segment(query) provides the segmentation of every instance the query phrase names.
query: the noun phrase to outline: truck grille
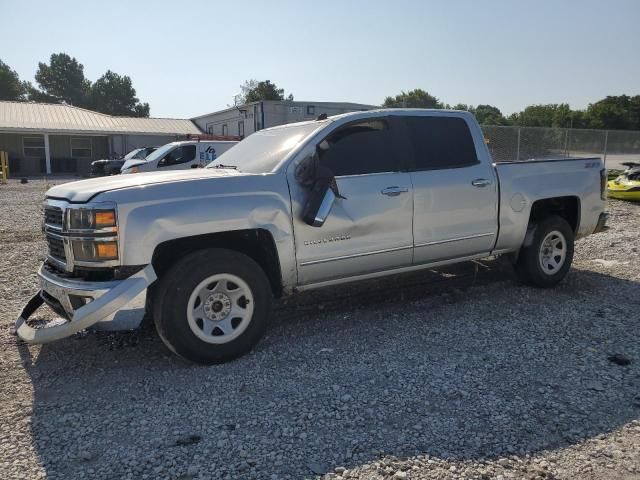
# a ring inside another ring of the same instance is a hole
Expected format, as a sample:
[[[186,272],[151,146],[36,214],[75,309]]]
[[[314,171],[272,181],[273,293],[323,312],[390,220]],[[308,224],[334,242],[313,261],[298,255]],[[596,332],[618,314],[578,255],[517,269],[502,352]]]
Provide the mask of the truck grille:
[[[49,225],[55,226],[62,227],[63,219],[63,213],[61,208],[57,207],[49,206],[45,206],[44,213],[45,223]]]
[[[48,248],[49,255],[54,258],[63,262],[66,262],[64,244],[62,240],[56,237],[50,236],[52,235],[47,235],[46,237]]]

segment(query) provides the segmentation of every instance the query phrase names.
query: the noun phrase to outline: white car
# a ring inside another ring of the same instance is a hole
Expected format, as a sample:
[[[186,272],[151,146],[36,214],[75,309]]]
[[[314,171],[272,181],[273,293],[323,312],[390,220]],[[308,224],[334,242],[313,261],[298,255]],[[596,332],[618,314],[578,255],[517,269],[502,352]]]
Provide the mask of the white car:
[[[222,154],[238,143],[237,141],[205,141],[189,140],[169,143],[159,148],[144,159],[132,159],[125,162],[121,169],[121,173],[125,174],[132,173],[186,169],[203,167],[212,161],[216,159]]]

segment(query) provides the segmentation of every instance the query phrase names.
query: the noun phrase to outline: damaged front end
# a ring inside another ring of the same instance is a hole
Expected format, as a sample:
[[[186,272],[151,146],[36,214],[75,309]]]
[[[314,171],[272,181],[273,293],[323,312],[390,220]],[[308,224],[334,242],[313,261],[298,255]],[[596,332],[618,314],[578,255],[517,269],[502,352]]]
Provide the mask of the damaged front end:
[[[157,278],[152,265],[129,268],[120,266],[120,257],[116,206],[111,203],[75,205],[62,200],[48,199],[44,208],[45,215],[43,229],[48,245],[47,259],[38,272],[40,291],[28,302],[15,324],[15,333],[27,343],[45,343],[63,338],[93,326],[111,330],[133,329],[139,325],[144,315],[147,289]],[[33,328],[27,321],[44,302],[63,318],[65,322],[41,328]]]

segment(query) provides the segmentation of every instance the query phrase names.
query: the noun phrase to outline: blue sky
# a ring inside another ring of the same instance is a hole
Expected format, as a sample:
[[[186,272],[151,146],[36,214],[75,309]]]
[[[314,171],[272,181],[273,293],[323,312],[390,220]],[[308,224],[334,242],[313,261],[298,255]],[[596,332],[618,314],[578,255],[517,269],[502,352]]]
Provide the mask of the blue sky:
[[[85,65],[85,75],[93,81],[108,69],[131,76],[140,99],[150,103],[152,116],[190,117],[221,109],[232,103],[241,83],[248,78],[269,79],[300,100],[341,101],[380,104],[385,96],[420,87],[448,103],[494,104],[507,114],[534,103],[568,102],[575,109],[608,95],[640,94],[640,0],[547,0],[527,1],[505,0],[420,0],[224,1],[193,2],[161,1],[54,1],[0,0],[1,36],[0,57],[24,78],[32,81],[39,61],[47,60],[52,52],[65,51]]]

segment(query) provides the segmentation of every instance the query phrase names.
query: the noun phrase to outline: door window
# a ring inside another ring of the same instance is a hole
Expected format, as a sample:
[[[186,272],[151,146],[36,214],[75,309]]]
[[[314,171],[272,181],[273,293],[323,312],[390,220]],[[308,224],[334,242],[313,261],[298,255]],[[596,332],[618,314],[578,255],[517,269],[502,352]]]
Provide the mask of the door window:
[[[174,149],[165,155],[165,157],[159,161],[158,168],[166,167],[185,163],[193,161],[196,157],[196,145],[184,145]]]
[[[320,145],[328,148],[320,152],[320,161],[322,165],[329,168],[335,176],[357,175],[398,171],[399,169],[392,151],[392,133],[386,120],[368,120],[347,125],[331,133]]]
[[[421,117],[406,117],[406,123],[414,150],[415,165],[413,171],[444,169],[467,167],[479,163],[472,137],[465,119],[455,117],[423,116]]]

